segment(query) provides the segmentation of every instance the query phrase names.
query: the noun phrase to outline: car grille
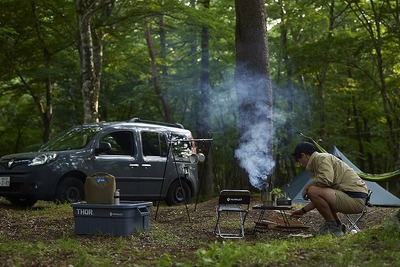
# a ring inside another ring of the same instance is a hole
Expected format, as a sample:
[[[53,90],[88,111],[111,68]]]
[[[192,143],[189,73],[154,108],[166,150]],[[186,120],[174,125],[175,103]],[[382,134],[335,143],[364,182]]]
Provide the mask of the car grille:
[[[9,187],[0,187],[0,192],[5,192],[9,193],[13,192],[17,192],[21,191],[21,189],[23,185],[22,183],[11,183]]]
[[[4,167],[6,169],[11,169],[17,166],[21,165],[25,165],[29,163],[30,161],[30,159],[17,159],[19,160],[13,159],[4,159],[0,161],[0,165]]]

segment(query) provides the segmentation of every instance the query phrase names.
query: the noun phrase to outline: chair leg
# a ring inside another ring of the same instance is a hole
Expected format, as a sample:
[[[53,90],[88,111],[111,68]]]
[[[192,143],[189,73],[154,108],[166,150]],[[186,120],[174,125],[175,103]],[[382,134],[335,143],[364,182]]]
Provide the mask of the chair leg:
[[[247,214],[247,212],[242,212],[244,213],[241,213],[241,237],[244,237],[245,233],[245,231],[244,227],[245,221],[247,217],[248,212]]]
[[[217,236],[220,236],[221,235],[220,224],[220,212],[217,210],[216,209],[217,218],[214,230],[214,234]]]
[[[363,210],[359,217],[354,220],[347,214],[344,214],[344,215],[349,223],[350,223],[350,225],[347,230],[347,234],[348,233],[352,230],[357,230],[355,231],[360,232],[361,230],[357,225],[358,222],[363,218],[367,211],[365,210]]]
[[[222,233],[221,226],[221,212],[217,212],[217,221],[215,227],[214,232],[217,237],[226,238],[243,238],[245,234],[244,224],[247,216],[247,212],[239,212],[239,229],[239,233]]]
[[[355,224],[357,223],[351,219],[350,216],[349,216],[346,214],[344,215],[349,223],[349,226],[346,232],[348,233],[352,230],[356,230],[358,232],[360,231],[359,227]]]

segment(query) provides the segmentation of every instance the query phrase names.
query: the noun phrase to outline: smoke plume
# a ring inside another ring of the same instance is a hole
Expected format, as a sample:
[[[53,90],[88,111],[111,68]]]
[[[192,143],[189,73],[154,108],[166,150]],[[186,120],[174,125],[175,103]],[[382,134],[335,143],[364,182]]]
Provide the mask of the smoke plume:
[[[272,95],[267,88],[270,81],[264,76],[259,75],[258,77],[254,75],[250,76],[246,75],[243,79],[236,79],[236,89],[238,97],[238,101],[240,112],[238,123],[238,127],[240,136],[238,147],[235,152],[235,156],[238,160],[242,168],[246,170],[249,176],[250,182],[253,186],[260,189],[268,183],[267,179],[273,172],[275,165],[272,148],[273,141],[272,108]]]

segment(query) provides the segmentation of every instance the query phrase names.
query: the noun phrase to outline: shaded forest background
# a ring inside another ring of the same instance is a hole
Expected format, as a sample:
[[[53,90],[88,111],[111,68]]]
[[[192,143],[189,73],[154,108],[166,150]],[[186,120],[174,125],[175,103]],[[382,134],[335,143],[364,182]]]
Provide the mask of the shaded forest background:
[[[249,182],[238,166],[234,154],[238,144],[238,110],[234,79],[235,65],[235,1],[157,0],[138,1],[86,0],[64,1],[42,0],[17,1],[13,0],[0,0],[1,15],[0,22],[0,155],[33,150],[37,148],[55,134],[77,124],[96,121],[126,120],[136,116],[143,119],[180,122],[193,132],[197,138],[212,137],[213,188],[207,193],[228,187],[241,187]],[[276,187],[288,183],[299,170],[290,154],[298,141],[304,140],[300,132],[317,140],[328,151],[334,144],[365,173],[383,173],[400,168],[400,119],[398,115],[400,110],[400,9],[398,1],[390,0],[349,1],[335,0],[316,1],[304,0],[291,1],[267,0],[265,6],[269,48],[270,71],[273,90],[273,135]],[[396,179],[381,184],[400,196],[400,181]]]

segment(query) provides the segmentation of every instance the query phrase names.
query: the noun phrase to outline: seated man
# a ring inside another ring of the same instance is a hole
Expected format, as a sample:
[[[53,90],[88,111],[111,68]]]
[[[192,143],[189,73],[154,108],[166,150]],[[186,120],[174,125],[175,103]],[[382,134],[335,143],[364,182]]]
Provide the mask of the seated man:
[[[367,187],[365,183],[357,174],[354,170],[341,160],[333,155],[326,153],[318,153],[316,148],[312,143],[306,142],[302,142],[297,145],[293,154],[292,154],[299,163],[309,171],[310,177],[315,180],[306,186],[302,193],[303,199],[312,201],[302,208],[293,212],[290,216],[299,217],[316,208],[325,220],[324,225],[314,234],[325,234],[330,233],[337,237],[344,235],[345,230],[337,214],[339,212],[347,214],[358,213],[363,210],[368,193]]]

